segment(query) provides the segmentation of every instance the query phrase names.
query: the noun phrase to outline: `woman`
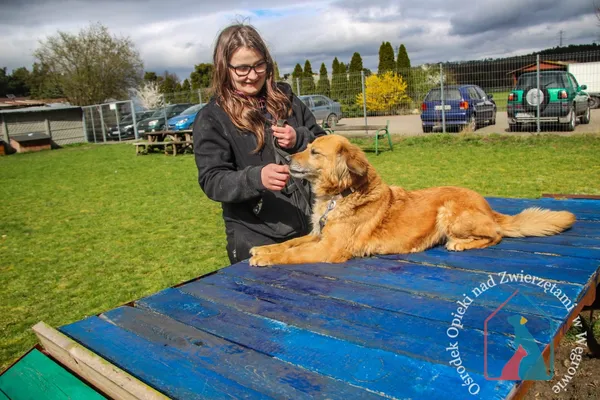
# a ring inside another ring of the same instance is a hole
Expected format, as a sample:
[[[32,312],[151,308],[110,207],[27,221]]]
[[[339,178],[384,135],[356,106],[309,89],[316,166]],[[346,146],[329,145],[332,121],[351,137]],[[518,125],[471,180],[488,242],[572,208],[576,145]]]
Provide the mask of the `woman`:
[[[290,178],[288,165],[281,160],[287,153],[292,154],[303,150],[317,136],[325,134],[308,108],[293,94],[289,85],[274,83],[274,63],[263,40],[253,27],[240,24],[227,27],[219,34],[213,55],[214,69],[212,82],[213,98],[197,115],[193,128],[194,150],[200,186],[210,199],[221,202],[226,231],[228,256],[232,263],[248,258],[250,249],[255,246],[280,242],[310,233],[310,189],[307,183]]]

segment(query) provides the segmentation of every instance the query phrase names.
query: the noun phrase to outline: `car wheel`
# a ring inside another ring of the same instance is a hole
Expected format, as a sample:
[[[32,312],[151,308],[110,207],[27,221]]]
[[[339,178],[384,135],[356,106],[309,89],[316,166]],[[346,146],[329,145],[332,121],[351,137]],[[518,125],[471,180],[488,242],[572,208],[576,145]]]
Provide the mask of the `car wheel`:
[[[473,131],[477,130],[478,127],[476,115],[474,114],[473,113],[471,117],[469,120],[467,127],[468,130]]]
[[[569,114],[570,116],[570,120],[563,126],[566,131],[575,131],[576,121],[575,111],[573,107],[572,107]]]
[[[515,124],[517,123],[513,124],[509,124],[509,131],[512,132],[516,132],[520,130],[520,128],[519,124]]]
[[[600,98],[592,96],[593,97],[590,97],[588,102],[589,106],[591,109],[595,109],[599,107],[600,105]]]
[[[490,122],[490,125],[495,125],[496,123],[496,111],[494,111],[493,116]]]
[[[328,127],[333,127],[337,124],[338,120],[338,119],[337,115],[332,113],[332,114],[329,115],[326,120],[326,123]]]
[[[433,130],[433,126],[422,125],[422,129],[424,133],[431,133]]]
[[[581,115],[581,120],[580,120],[582,124],[589,124],[591,119],[591,114],[590,107],[588,106],[584,115],[582,117]]]

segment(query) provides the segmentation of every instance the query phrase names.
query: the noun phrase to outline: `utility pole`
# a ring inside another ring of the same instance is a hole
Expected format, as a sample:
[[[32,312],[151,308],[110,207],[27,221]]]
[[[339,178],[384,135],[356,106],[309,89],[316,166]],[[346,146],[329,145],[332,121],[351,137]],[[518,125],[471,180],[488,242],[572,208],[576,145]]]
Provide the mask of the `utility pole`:
[[[562,47],[563,45],[563,36],[564,32],[565,31],[561,30],[559,32],[559,47]]]

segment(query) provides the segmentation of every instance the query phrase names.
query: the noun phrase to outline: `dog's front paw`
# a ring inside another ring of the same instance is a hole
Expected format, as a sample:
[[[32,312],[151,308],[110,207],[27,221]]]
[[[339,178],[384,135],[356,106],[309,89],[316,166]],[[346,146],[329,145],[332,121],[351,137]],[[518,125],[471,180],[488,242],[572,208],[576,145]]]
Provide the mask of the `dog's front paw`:
[[[258,254],[253,256],[249,259],[249,263],[251,266],[264,267],[273,265],[274,263],[271,257],[267,254]]]
[[[457,242],[448,242],[446,245],[447,250],[452,251],[457,251],[457,252],[466,250],[465,249],[465,245],[463,243]]]

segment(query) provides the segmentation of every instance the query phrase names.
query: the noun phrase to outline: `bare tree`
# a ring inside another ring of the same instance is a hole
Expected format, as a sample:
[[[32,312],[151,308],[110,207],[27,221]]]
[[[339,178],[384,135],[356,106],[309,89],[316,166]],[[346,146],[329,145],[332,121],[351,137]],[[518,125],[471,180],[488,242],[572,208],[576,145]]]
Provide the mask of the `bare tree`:
[[[155,81],[146,81],[138,88],[132,90],[133,94],[137,101],[137,103],[146,109],[154,109],[162,107],[164,104],[164,96],[160,90],[159,83]]]
[[[126,98],[128,89],[137,86],[142,79],[143,69],[143,64],[137,51],[129,38],[121,38],[111,35],[106,27],[98,22],[80,31],[77,35],[59,31],[53,36],[48,37],[45,41],[40,41],[40,45],[33,54],[39,63],[49,71],[49,76],[63,92],[70,102],[79,105],[88,105],[103,102],[110,98]]]

